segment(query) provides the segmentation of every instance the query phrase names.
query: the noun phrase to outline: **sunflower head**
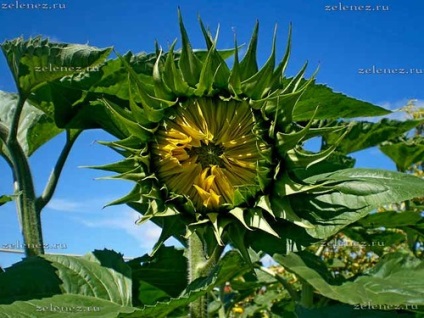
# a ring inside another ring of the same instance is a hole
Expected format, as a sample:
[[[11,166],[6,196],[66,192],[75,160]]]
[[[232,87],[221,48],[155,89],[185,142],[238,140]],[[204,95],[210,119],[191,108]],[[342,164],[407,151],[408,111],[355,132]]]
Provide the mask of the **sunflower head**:
[[[167,188],[172,193],[183,196],[190,200],[195,208],[193,212],[206,214],[210,212],[224,212],[234,207],[246,202],[260,191],[258,170],[266,158],[267,144],[260,139],[257,115],[249,105],[248,101],[233,99],[223,100],[218,96],[211,97],[193,97],[179,103],[161,124],[156,132],[151,145],[153,164],[152,168],[155,172],[157,177]]]
[[[329,151],[312,155],[304,152],[298,144],[316,134],[310,123],[302,125],[293,121],[293,110],[302,93],[313,79],[303,80],[306,64],[295,77],[286,79],[283,75],[289,59],[291,30],[284,56],[280,62],[276,64],[276,38],[274,33],[271,55],[262,68],[258,67],[256,56],[258,33],[257,22],[244,58],[239,61],[237,40],[233,50],[219,51],[216,47],[217,41],[199,20],[206,43],[207,49],[203,51],[193,51],[180,14],[179,15],[182,44],[181,50],[175,51],[175,41],[166,53],[157,47],[155,61],[150,75],[136,73],[126,58],[120,58],[128,73],[128,105],[123,108],[105,99],[104,103],[125,128],[128,138],[107,144],[125,156],[125,160],[118,164],[102,167],[121,173],[118,177],[135,181],[136,185],[132,192],[123,198],[112,203],[127,203],[142,213],[141,221],[151,220],[163,227],[164,231],[156,248],[169,236],[181,234],[177,229],[184,229],[185,238],[195,231],[207,237],[214,237],[215,243],[237,242],[232,233],[255,230],[261,230],[278,237],[278,233],[273,228],[273,223],[290,215],[291,208],[284,197],[297,191],[302,191],[303,185],[293,182],[293,171],[305,168],[329,155]],[[231,68],[224,60],[231,55],[235,56]]]

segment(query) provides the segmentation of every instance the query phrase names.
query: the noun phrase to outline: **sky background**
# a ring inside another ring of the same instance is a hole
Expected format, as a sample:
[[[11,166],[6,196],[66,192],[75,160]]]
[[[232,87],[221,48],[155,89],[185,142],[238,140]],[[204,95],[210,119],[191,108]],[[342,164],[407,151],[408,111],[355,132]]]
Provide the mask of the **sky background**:
[[[58,42],[86,44],[102,48],[113,46],[118,53],[133,52],[153,52],[155,39],[165,50],[179,35],[177,8],[181,8],[192,45],[196,48],[205,47],[197,19],[198,15],[213,32],[220,24],[219,49],[232,48],[235,32],[239,43],[248,43],[256,19],[260,22],[258,61],[263,65],[270,52],[274,25],[278,25],[277,56],[281,58],[284,52],[289,24],[293,23],[292,52],[287,75],[292,76],[301,68],[305,61],[309,61],[309,76],[320,66],[316,82],[326,84],[338,92],[394,110],[403,106],[411,99],[417,99],[417,106],[424,106],[423,22],[424,4],[422,0],[337,1],[331,0],[285,0],[243,1],[239,0],[189,1],[156,1],[40,0],[40,3],[66,5],[65,9],[46,10],[26,9],[0,9],[0,42],[22,36],[26,38],[42,35]],[[111,136],[99,131],[86,131],[78,140],[69,158],[53,200],[42,212],[44,244],[62,244],[63,249],[46,249],[47,253],[85,254],[95,249],[112,248],[128,257],[140,256],[150,251],[160,232],[152,223],[140,226],[134,224],[138,214],[125,206],[101,208],[107,203],[127,193],[134,185],[129,182],[94,179],[105,175],[102,171],[79,168],[81,166],[105,164],[120,160],[116,153],[95,142],[99,140],[114,140]],[[59,136],[35,152],[30,161],[37,192],[41,193],[64,141],[64,136]],[[23,243],[14,204],[10,203],[0,207],[0,247],[9,244]],[[358,167],[394,169],[394,165],[376,149],[354,153]],[[0,159],[0,195],[13,193],[11,172],[5,162]],[[17,91],[2,54],[0,60],[0,90],[11,92]],[[423,74],[359,74],[358,70],[373,68],[414,68]],[[0,266],[6,267],[20,260],[23,255],[0,252]],[[371,6],[373,11],[334,10],[342,6],[361,6]],[[0,5],[35,3],[31,0],[19,1],[0,0]],[[401,113],[395,117],[403,118]]]

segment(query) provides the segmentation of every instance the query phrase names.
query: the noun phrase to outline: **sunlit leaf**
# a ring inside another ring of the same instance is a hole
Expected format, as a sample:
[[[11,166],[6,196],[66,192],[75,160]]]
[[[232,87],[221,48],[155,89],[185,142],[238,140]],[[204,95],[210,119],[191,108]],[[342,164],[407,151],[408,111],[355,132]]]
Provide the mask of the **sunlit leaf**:
[[[308,266],[305,257],[302,253],[292,253],[286,256],[280,255],[274,255],[273,258],[280,264],[306,281],[311,285],[322,295],[328,298],[352,305],[360,305],[367,304],[387,306],[404,305],[420,305],[424,305],[424,294],[421,283],[424,279],[424,263],[419,259],[403,254],[388,254],[366,275],[359,276],[354,281],[346,281],[340,285],[332,284],[321,274],[312,267]]]
[[[18,140],[26,155],[30,156],[41,146],[53,138],[60,133],[62,129],[57,128],[52,117],[32,105],[28,100],[24,105],[18,128]],[[0,91],[0,122],[4,123],[6,127],[10,127],[13,114],[16,108],[18,98],[18,94],[13,94]]]
[[[49,42],[49,40],[38,37],[26,41],[22,38],[18,38],[1,44],[2,49],[19,90],[27,97],[30,92],[36,87],[42,84],[65,76],[84,72],[88,68],[91,72],[91,68],[96,71],[95,67],[102,63],[111,52],[111,48],[99,49],[86,45],[75,44],[55,43]]]

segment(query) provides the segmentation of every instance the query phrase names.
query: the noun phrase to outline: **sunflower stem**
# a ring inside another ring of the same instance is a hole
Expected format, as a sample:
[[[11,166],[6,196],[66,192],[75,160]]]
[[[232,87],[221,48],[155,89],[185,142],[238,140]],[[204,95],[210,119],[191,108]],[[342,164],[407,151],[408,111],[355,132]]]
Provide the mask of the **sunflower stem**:
[[[217,263],[225,248],[225,246],[217,245],[210,256],[208,258],[201,239],[197,233],[193,233],[189,238],[188,243],[188,251],[189,273],[189,283],[191,283],[199,277],[207,277],[211,272]],[[190,318],[207,318],[208,316],[207,310],[208,302],[208,298],[206,295],[199,298],[190,304]]]
[[[8,163],[12,168],[13,174],[15,193],[18,194],[16,201],[17,209],[25,246],[25,250],[26,256],[32,256],[44,254],[43,241],[40,216],[37,212],[36,205],[36,198],[34,184],[28,159],[22,148],[17,138],[18,127],[21,113],[26,99],[20,95],[17,104],[15,111],[13,115],[10,130],[2,124],[0,137],[3,141],[7,152],[5,156]]]
[[[202,242],[200,238],[197,233],[193,233],[188,240],[188,245],[189,279],[189,283],[191,283],[198,278],[202,276],[204,269],[204,265],[207,261],[206,254],[204,250]],[[207,318],[207,296],[202,296],[197,299],[190,304],[190,318]]]

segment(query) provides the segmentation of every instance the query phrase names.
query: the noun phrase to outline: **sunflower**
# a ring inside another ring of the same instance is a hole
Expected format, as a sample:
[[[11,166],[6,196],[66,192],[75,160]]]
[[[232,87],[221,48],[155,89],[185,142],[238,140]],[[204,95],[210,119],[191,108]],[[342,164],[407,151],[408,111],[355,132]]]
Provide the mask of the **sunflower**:
[[[158,178],[167,186],[170,191],[186,196],[191,200],[198,211],[216,211],[225,206],[234,206],[236,188],[252,187],[257,188],[256,171],[258,162],[262,159],[261,152],[265,150],[266,144],[260,142],[254,132],[255,117],[247,101],[240,101],[234,100],[224,101],[214,98],[195,98],[186,101],[180,105],[173,117],[165,120],[155,135],[156,142],[153,144],[152,151]]]
[[[217,37],[212,36],[199,18],[200,24],[208,50],[201,51],[192,49],[180,13],[179,20],[182,42],[182,50],[174,51],[176,41],[165,54],[157,45],[155,60],[151,75],[137,73],[125,58],[121,57],[122,64],[128,72],[128,106],[123,108],[108,100],[102,101],[127,131],[127,138],[106,144],[121,153],[126,158],[119,163],[100,167],[120,173],[115,178],[129,179],[137,183],[131,194],[110,204],[126,203],[143,214],[139,222],[152,220],[164,229],[155,250],[169,237],[181,235],[187,238],[195,232],[213,242],[209,245],[230,243],[243,245],[237,237],[243,231],[260,230],[277,237],[279,236],[272,226],[280,219],[287,219],[306,228],[308,223],[296,217],[285,196],[310,189],[296,178],[296,170],[303,169],[328,157],[334,148],[315,154],[304,152],[300,143],[319,134],[321,130],[312,127],[313,118],[307,123],[293,122],[293,110],[301,95],[313,80],[313,76],[308,80],[303,79],[307,64],[292,78],[283,77],[289,58],[291,43],[291,27],[285,53],[281,61],[276,64],[276,37],[274,33],[271,55],[262,68],[258,67],[256,56],[258,36],[258,23],[254,26],[253,34],[243,59],[239,61],[237,40],[233,50],[221,51],[216,49]],[[232,68],[225,61],[231,54],[233,58]]]

